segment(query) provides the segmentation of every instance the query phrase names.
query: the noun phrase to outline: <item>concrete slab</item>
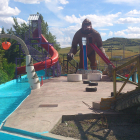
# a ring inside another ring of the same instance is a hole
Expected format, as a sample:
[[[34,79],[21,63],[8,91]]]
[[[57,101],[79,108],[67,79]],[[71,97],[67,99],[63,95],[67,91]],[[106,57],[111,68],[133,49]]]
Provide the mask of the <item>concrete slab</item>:
[[[85,89],[88,85],[83,83],[82,81],[80,82],[67,82],[67,77],[63,76],[54,78],[51,79],[45,80],[43,85],[40,89],[34,90],[32,90],[30,95],[28,97],[17,109],[6,121],[5,126],[23,130],[31,132],[41,132],[50,131],[60,119],[61,119],[62,115],[74,115],[78,114],[97,113],[103,113],[103,111],[99,110],[91,110],[90,107],[92,106],[92,102],[100,101],[102,97],[109,97],[111,93],[113,90],[113,82],[109,81],[109,78],[103,76],[102,81],[98,81],[97,92],[86,92]],[[125,89],[121,92],[124,92],[130,91],[136,88],[136,86],[128,83],[124,88]],[[54,106],[55,107],[47,107],[48,104],[58,104],[58,107]],[[121,87],[122,83],[123,82],[118,82],[117,84],[117,88]],[[47,104],[46,107],[40,105],[44,105]],[[105,111],[105,113],[110,113],[106,111]]]

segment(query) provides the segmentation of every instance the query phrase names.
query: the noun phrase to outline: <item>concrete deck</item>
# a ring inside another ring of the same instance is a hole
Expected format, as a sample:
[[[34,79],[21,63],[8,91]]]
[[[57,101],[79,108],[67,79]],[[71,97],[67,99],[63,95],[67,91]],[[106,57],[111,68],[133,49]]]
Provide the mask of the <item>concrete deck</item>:
[[[63,76],[54,78],[46,80],[45,80],[43,85],[40,89],[36,90],[32,90],[31,93],[26,99],[17,109],[6,121],[5,126],[23,130],[31,132],[39,132],[50,131],[60,119],[61,119],[62,115],[86,114],[89,113],[101,113],[104,111],[98,110],[92,110],[86,105],[84,103],[89,104],[87,105],[92,106],[92,102],[96,101],[100,101],[102,97],[110,97],[110,95],[113,90],[113,82],[111,82],[103,76],[103,80],[102,81],[98,81],[97,91],[95,92],[86,92],[85,89],[88,85],[87,84],[83,84],[83,82],[67,82],[67,77]],[[128,83],[125,87],[124,86],[123,92],[134,90],[136,86]],[[44,105],[46,104],[58,104],[58,107],[40,107],[40,105]],[[117,88],[121,87],[122,83],[123,82],[117,82]],[[111,113],[106,111],[105,113]]]

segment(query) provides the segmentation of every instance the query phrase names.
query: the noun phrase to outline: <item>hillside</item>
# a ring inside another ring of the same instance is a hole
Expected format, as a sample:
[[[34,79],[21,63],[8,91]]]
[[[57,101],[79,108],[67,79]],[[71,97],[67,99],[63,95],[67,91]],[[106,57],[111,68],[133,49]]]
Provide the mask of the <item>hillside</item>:
[[[120,38],[110,38],[105,41],[103,41],[103,46],[109,46],[113,45],[118,46],[125,44],[126,48],[128,46],[139,46],[140,44],[140,39],[134,39]]]
[[[117,38],[113,37],[115,38],[110,38],[104,41],[103,42],[103,46],[106,47],[110,47],[112,45],[114,47],[119,47],[120,48],[124,45],[126,46],[124,47],[138,46],[140,46],[140,39],[131,39],[123,38],[119,38],[115,37]],[[71,47],[66,47],[68,48],[63,48],[59,51],[63,54],[65,52],[69,51]]]
[[[119,38],[111,38],[104,41],[103,42],[103,46],[105,49],[106,53],[109,57],[110,59],[114,56],[122,56],[122,58],[126,58],[134,55],[140,54],[140,39],[135,39]],[[59,51],[59,55],[63,56],[63,54],[67,54],[70,51],[71,47],[66,47],[68,48],[61,48]],[[98,60],[100,64],[104,64],[103,60],[97,55],[96,54],[96,59]],[[74,56],[75,60],[77,60],[79,63],[79,52]],[[123,47],[123,44],[125,44],[125,47]]]

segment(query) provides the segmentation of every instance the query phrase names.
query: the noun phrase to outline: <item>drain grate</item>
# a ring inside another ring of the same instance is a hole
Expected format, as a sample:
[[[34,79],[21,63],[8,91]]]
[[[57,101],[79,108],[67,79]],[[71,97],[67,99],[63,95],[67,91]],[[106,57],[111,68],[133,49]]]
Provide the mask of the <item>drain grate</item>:
[[[42,104],[40,105],[38,106],[40,107],[58,107],[58,104]]]

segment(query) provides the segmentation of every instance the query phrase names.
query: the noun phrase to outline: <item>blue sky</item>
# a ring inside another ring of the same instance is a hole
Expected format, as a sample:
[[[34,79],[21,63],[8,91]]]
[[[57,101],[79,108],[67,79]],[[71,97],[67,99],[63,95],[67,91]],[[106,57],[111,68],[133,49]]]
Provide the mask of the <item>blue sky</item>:
[[[38,11],[43,16],[45,21],[48,23],[50,32],[57,37],[57,42],[60,42],[61,48],[70,47],[75,32],[81,28],[82,21],[86,18],[90,19],[92,23],[92,27],[100,33],[103,41],[109,38],[115,37],[136,38],[140,38],[140,0],[83,0],[0,0],[0,31],[3,26],[6,30],[7,29],[11,28],[13,23],[13,17],[17,18],[19,23],[23,22],[27,23],[30,14],[36,14]]]

